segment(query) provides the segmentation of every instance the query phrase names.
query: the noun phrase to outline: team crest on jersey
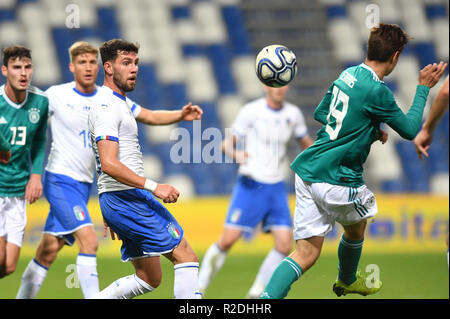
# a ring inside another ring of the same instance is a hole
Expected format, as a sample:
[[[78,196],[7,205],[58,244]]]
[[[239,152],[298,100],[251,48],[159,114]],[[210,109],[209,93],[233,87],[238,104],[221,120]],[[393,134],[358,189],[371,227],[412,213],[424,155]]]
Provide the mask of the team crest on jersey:
[[[73,207],[73,209],[75,216],[77,220],[82,221],[86,218],[86,214],[83,210],[82,206],[76,205],[78,206]]]
[[[180,236],[180,232],[177,228],[176,226],[171,223],[170,222],[168,226],[167,227],[167,228],[169,232],[172,236],[173,238],[178,239]]]
[[[38,123],[40,118],[40,110],[36,108],[32,108],[28,111],[29,113],[29,121],[34,124]]]

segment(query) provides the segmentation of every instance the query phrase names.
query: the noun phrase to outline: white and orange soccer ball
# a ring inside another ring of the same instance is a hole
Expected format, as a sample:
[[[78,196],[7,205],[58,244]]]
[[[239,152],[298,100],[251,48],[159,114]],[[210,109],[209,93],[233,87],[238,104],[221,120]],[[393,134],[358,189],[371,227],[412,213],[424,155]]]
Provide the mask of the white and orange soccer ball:
[[[295,54],[288,48],[282,45],[270,45],[263,48],[258,54],[256,58],[256,73],[260,81],[266,85],[273,87],[281,87],[286,85],[293,80],[297,72],[297,62]]]

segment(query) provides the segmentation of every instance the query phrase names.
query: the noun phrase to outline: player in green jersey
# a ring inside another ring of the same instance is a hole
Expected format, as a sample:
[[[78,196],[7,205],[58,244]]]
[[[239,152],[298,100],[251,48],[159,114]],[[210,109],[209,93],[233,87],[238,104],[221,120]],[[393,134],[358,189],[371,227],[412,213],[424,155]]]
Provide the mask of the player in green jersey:
[[[2,75],[6,77],[6,84],[0,87],[0,134],[10,146],[11,157],[8,163],[0,162],[0,278],[10,274],[15,270],[20,253],[26,221],[26,202],[33,204],[42,194],[41,176],[45,152],[46,132],[48,113],[48,99],[42,91],[30,85],[33,68],[30,49],[20,46],[12,46],[3,49],[3,64],[1,68]]]
[[[295,250],[281,262],[274,272],[261,297],[265,299],[280,299],[287,295],[293,282],[299,279],[301,275],[313,265],[320,255],[324,238],[332,229],[336,221],[345,228],[338,249],[338,277],[332,289],[338,296],[354,293],[365,295],[376,293],[381,287],[381,281],[376,278],[368,280],[357,270],[363,244],[367,218],[373,217],[377,212],[377,205],[373,194],[364,184],[362,176],[363,170],[362,166],[368,155],[372,143],[380,138],[384,143],[388,137],[380,131],[380,123],[386,123],[404,138],[412,140],[419,131],[424,108],[429,91],[439,80],[447,65],[443,63],[430,65],[421,70],[413,104],[407,114],[403,113],[396,103],[392,93],[382,79],[391,73],[395,67],[402,51],[408,41],[408,36],[396,25],[381,24],[376,28],[372,29],[369,38],[365,63],[346,69],[332,85],[315,111],[314,118],[324,125],[318,133],[315,143],[299,155],[290,166],[296,172],[296,204],[294,222],[294,238],[296,242]]]

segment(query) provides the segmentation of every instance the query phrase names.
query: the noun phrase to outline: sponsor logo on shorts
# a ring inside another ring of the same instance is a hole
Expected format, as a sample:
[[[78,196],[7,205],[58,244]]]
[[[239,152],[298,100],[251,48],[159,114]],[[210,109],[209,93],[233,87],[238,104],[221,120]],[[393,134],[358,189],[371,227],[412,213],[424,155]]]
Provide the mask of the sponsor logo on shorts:
[[[178,239],[180,236],[180,231],[177,229],[178,228],[171,223],[168,223],[170,224],[167,227],[169,232],[172,236],[173,237],[176,239]]]
[[[76,205],[78,206],[73,207],[73,209],[75,216],[77,220],[82,221],[86,218],[86,214],[83,210],[82,206]]]
[[[236,223],[239,219],[241,214],[241,210],[238,208],[234,210],[231,216],[231,222]]]

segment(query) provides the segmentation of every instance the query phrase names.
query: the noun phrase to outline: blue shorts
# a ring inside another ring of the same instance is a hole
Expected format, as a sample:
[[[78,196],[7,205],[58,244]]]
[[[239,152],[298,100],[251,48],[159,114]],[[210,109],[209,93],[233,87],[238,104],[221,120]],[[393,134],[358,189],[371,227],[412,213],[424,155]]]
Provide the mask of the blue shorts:
[[[90,189],[93,183],[86,183],[77,181],[72,178],[65,175],[56,174],[46,171],[43,180],[43,192],[50,205],[50,210],[45,224],[43,233],[47,233],[64,239],[67,245],[73,245],[75,239],[72,234],[77,230],[86,226],[93,225],[87,209],[87,204],[89,199]]]
[[[157,256],[172,251],[180,242],[183,236],[183,230],[175,219],[168,210],[147,191],[139,189],[130,189],[121,191],[107,192],[100,194],[99,198],[100,206],[104,219],[110,228],[119,236],[122,241],[121,254],[122,252],[122,261],[127,261],[131,259],[149,256]]]
[[[232,197],[226,220],[225,225],[229,227],[239,228],[244,231],[244,235],[248,237],[261,222],[262,224],[262,231],[269,232],[271,228],[277,227],[292,228],[292,222],[287,200],[287,190],[284,182],[272,184],[267,184],[258,182],[246,176],[239,176],[233,191]]]

